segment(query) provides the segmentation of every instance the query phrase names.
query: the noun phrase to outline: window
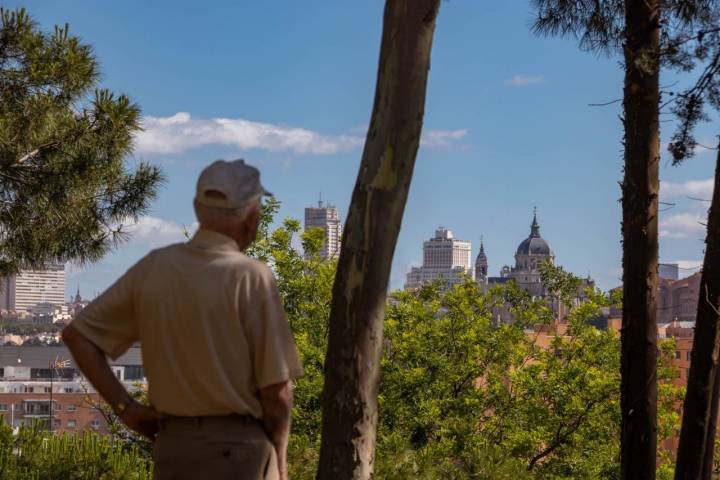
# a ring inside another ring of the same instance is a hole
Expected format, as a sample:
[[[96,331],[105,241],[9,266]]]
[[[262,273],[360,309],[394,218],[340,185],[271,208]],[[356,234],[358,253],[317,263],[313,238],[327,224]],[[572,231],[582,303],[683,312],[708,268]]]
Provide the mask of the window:
[[[97,419],[93,419],[90,423],[91,428],[95,430],[99,429],[100,425],[100,421]]]
[[[7,411],[8,408],[7,404],[0,404],[0,411]]]
[[[24,393],[34,393],[34,387],[32,387],[24,386]]]
[[[76,411],[76,405],[72,403],[71,403],[67,405],[67,411],[72,412]]]
[[[65,393],[73,393],[73,388],[71,387],[65,387],[64,390]]]
[[[54,407],[54,410],[57,411],[62,411],[62,404],[56,403]]]
[[[44,387],[44,393],[51,393],[51,388],[49,387]]]
[[[68,419],[67,422],[67,428],[75,428],[76,426],[76,420],[74,419]]]
[[[680,359],[681,357],[681,353],[678,349],[675,353],[675,359]]]

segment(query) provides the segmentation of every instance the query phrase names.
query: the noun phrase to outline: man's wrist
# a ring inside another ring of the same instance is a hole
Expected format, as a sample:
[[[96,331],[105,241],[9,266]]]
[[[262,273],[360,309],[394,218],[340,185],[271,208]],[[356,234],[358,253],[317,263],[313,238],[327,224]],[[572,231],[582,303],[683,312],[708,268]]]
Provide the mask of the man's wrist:
[[[114,412],[118,417],[122,418],[125,413],[130,406],[135,403],[135,399],[128,394],[126,394],[123,398],[116,402],[111,406]]]

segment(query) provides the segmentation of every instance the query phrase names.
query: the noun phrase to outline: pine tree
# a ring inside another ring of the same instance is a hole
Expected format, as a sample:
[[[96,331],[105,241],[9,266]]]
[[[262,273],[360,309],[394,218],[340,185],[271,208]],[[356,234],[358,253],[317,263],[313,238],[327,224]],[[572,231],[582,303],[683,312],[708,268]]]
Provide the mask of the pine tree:
[[[13,273],[24,267],[41,266],[47,262],[92,261],[99,259],[125,235],[122,224],[146,211],[162,180],[159,169],[141,162],[131,169],[123,161],[132,150],[133,134],[140,129],[140,109],[127,96],[96,88],[99,77],[99,66],[91,47],[70,34],[68,25],[55,27],[51,33],[43,32],[25,11],[0,9],[0,274]]]
[[[694,147],[693,128],[702,115],[702,103],[691,93],[684,92],[671,98],[667,105],[661,105],[660,72],[664,67],[690,73],[697,64],[711,64],[704,84],[710,84],[718,72],[708,55],[717,45],[703,40],[717,32],[718,1],[710,0],[533,0],[538,12],[534,29],[540,33],[573,36],[579,39],[581,48],[596,52],[622,55],[625,74],[623,99],[624,153],[624,178],[622,183],[623,291],[623,315],[621,369],[621,408],[622,412],[621,469],[623,478],[655,478],[657,424],[656,313],[658,246],[658,213],[660,142],[659,117],[662,106],[669,106],[678,116],[681,126],[669,147],[675,158],[681,157]]]

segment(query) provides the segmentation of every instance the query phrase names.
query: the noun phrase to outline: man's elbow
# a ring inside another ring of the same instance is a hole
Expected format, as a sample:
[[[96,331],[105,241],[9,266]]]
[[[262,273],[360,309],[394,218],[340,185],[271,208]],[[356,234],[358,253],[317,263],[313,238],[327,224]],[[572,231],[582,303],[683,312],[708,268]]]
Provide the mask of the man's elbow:
[[[85,340],[82,334],[75,328],[70,324],[65,327],[61,332],[61,338],[63,342],[71,352],[81,341]]]
[[[274,385],[261,389],[260,395],[264,416],[268,417],[281,418],[288,416],[292,408],[293,402],[293,397],[292,388],[289,381],[284,383]]]

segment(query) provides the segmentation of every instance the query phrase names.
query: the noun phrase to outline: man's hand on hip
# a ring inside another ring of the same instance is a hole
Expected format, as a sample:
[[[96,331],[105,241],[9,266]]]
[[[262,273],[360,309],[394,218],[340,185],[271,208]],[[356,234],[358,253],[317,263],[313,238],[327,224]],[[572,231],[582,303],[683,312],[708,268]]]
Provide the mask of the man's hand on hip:
[[[164,417],[153,408],[136,402],[131,402],[125,409],[119,417],[127,427],[142,435],[151,441],[155,441],[156,435],[159,429],[159,421]]]

